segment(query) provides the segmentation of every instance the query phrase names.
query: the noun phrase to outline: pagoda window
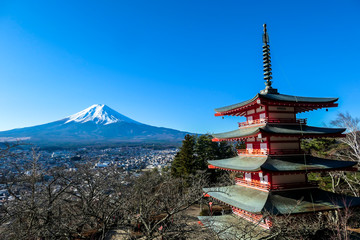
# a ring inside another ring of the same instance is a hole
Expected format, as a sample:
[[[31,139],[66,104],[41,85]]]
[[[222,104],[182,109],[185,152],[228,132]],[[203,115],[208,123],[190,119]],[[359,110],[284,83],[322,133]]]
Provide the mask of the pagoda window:
[[[245,181],[251,181],[251,173],[245,173]]]
[[[268,149],[267,147],[267,143],[260,143],[260,148],[263,153],[266,153]]]
[[[261,113],[259,116],[260,121],[263,122],[266,120],[266,114],[265,113]]]
[[[251,143],[247,143],[247,150],[250,154],[253,150],[253,144]]]
[[[250,124],[252,124],[253,120],[253,116],[248,116],[247,118],[247,122]]]
[[[255,138],[253,137],[249,138],[248,137],[247,142],[255,142]]]
[[[259,172],[260,183],[264,184],[268,184],[269,183],[268,179],[268,175],[263,175],[263,173],[261,172]]]

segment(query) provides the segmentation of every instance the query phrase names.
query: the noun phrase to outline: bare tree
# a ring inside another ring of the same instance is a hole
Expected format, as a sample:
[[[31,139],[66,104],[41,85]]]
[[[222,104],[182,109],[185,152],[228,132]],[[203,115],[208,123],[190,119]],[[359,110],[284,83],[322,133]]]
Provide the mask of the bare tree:
[[[333,125],[342,128],[346,128],[346,138],[340,138],[339,141],[344,145],[337,149],[336,156],[340,159],[349,161],[354,161],[360,164],[360,131],[359,127],[360,119],[352,117],[349,113],[339,113],[336,119],[330,123]],[[332,181],[332,191],[334,192],[338,191],[352,194],[354,196],[359,197],[360,195],[359,191],[360,183],[360,179],[357,173],[349,173],[340,171],[342,172],[330,172],[329,175]],[[346,183],[347,187],[343,187],[342,183]]]
[[[202,190],[205,180],[199,176],[192,176],[190,186],[188,178],[186,181],[180,178],[174,178],[169,174],[165,174],[161,175],[156,172],[147,173],[135,180],[135,182],[132,188],[130,204],[131,204],[129,215],[132,222],[137,223],[137,227],[135,230],[144,235],[146,239],[152,239],[160,237],[183,239],[195,232],[195,229],[199,230],[200,226],[192,223],[197,221],[184,214],[189,207],[201,200],[203,194]]]
[[[17,167],[17,171],[6,176],[7,188],[12,198],[4,204],[1,210],[1,221],[0,236],[4,236],[7,239],[72,239],[77,238],[84,239],[95,236],[99,239],[103,239],[107,230],[120,220],[118,212],[123,204],[127,191],[123,190],[126,186],[122,182],[121,174],[115,169],[93,169],[90,164],[79,167],[78,171],[69,171],[63,168],[54,168],[48,171],[43,170],[38,163],[39,156],[34,150],[32,160],[22,165]]]
[[[2,230],[2,235],[9,239],[24,239],[44,237],[55,238],[65,235],[54,225],[61,221],[61,215],[58,213],[61,206],[61,197],[70,184],[72,183],[61,174],[54,174],[50,175],[45,173],[38,163],[39,155],[33,149],[33,156],[31,161],[25,162],[23,166],[18,166],[16,174],[7,176],[7,189],[13,199],[5,203],[2,209],[2,221],[5,225]],[[45,179],[50,176],[49,180]]]
[[[108,231],[112,229],[125,229],[129,239],[141,236],[147,239],[152,239],[161,237],[170,238],[185,238],[203,231],[194,218],[186,214],[187,209],[202,198],[202,188],[205,182],[205,178],[198,176],[193,176],[185,180],[178,178],[172,178],[170,174],[157,172],[145,173],[140,176],[132,176],[114,167],[99,169],[93,168],[94,164],[90,163],[77,166],[77,170],[73,171],[63,168],[55,168],[45,171],[38,163],[39,155],[34,150],[32,159],[20,166],[11,174],[6,174],[7,187],[12,199],[6,202],[1,209],[1,219],[0,236],[5,239],[104,239]]]
[[[345,160],[350,160],[358,162],[360,162],[360,131],[359,126],[360,120],[357,118],[352,117],[349,113],[339,113],[337,117],[334,121],[331,122],[331,124],[338,127],[345,128],[347,129],[345,138],[341,138],[339,141],[349,146],[339,151],[339,157],[340,157]]]
[[[0,142],[0,159],[2,159],[6,157],[14,156],[15,154],[11,151],[21,146],[26,144],[19,141],[15,141],[17,142],[10,142],[12,143],[6,142]]]

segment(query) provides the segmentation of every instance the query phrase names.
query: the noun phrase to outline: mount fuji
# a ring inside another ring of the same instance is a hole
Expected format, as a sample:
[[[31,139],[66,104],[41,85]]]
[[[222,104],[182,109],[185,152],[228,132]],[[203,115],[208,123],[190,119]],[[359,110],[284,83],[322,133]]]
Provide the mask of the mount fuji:
[[[121,114],[107,106],[102,104],[95,104],[77,113],[63,119],[45,124],[41,125],[10,130],[0,132],[0,141],[4,141],[25,140],[38,145],[60,145],[105,144],[128,143],[177,143],[181,141],[188,132],[185,132],[172,129],[147,125],[131,119]]]

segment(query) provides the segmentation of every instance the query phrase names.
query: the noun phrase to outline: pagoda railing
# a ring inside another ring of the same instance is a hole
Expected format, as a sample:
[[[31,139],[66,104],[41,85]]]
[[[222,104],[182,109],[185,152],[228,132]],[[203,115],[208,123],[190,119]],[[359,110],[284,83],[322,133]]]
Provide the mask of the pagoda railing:
[[[239,155],[245,155],[249,154],[254,155],[266,155],[268,153],[267,149],[238,149],[237,151]]]
[[[302,154],[303,152],[302,150],[294,149],[270,149],[272,150],[264,149],[237,149],[238,155],[277,155],[296,154]]]
[[[248,180],[243,179],[245,178],[235,178],[235,182],[237,185],[248,186],[262,190],[266,190],[267,191],[271,189],[274,190],[278,190],[296,188],[309,188],[316,187],[318,186],[316,182],[309,182],[287,183],[277,184],[263,183],[258,180],[252,180],[254,179]]]
[[[254,125],[264,123],[268,122],[267,121],[267,119],[255,119],[257,120],[253,120],[244,122],[239,122],[238,125],[239,123],[239,127],[249,126],[250,125]]]
[[[261,119],[257,119],[244,122],[239,122],[239,127],[243,127],[260,124],[265,123],[293,123],[306,125],[307,123],[307,119],[303,119],[287,118],[276,119],[270,118],[265,118]]]
[[[269,190],[270,189],[270,185],[267,183],[263,183],[257,180],[246,180],[243,178],[235,178],[235,183],[239,185],[243,185],[250,186],[256,188],[265,190]]]
[[[260,214],[257,214],[251,213],[241,209],[233,207],[232,210],[234,214],[238,216],[256,224],[266,229],[268,229],[272,226],[272,222],[267,218],[264,218],[264,216]]]
[[[282,119],[268,119],[267,122],[270,123],[290,123],[305,124],[303,125],[307,124],[307,119],[297,119],[293,118],[289,119],[284,118]]]

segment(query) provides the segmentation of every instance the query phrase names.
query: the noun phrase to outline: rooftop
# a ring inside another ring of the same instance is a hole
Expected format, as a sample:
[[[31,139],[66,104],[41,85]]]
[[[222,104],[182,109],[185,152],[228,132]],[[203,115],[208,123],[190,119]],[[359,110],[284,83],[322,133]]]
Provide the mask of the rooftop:
[[[309,155],[289,155],[285,156],[238,156],[231,158],[219,160],[211,160],[207,162],[216,167],[223,169],[229,169],[243,171],[257,171],[261,170],[278,172],[285,171],[310,171],[333,170],[339,170],[352,167],[356,165],[356,162],[348,161],[342,161],[319,158]]]
[[[345,196],[317,189],[304,189],[270,192],[266,192],[233,184],[232,186],[223,187],[205,188],[203,190],[212,197],[224,203],[246,211],[254,213],[287,214],[306,213],[337,209],[347,207],[360,206],[360,198]]]
[[[247,106],[252,105],[258,104],[257,100],[260,99],[260,102],[265,101],[281,104],[293,105],[299,107],[294,111],[299,112],[304,112],[307,105],[310,106],[312,110],[324,107],[335,107],[338,105],[334,104],[339,98],[330,98],[308,97],[294,96],[290,95],[280,94],[269,94],[271,93],[263,94],[260,93],[251,99],[236,104],[214,109],[218,113],[215,115],[234,115],[230,112],[234,112],[243,108],[245,109]],[[317,106],[311,106],[315,104]]]
[[[330,128],[316,127],[304,125],[291,125],[269,124],[264,125],[238,129],[233,131],[223,133],[213,134],[213,141],[232,140],[242,139],[255,136],[259,133],[270,133],[274,135],[278,134],[279,135],[298,136],[303,137],[337,137],[347,129],[343,128]]]

